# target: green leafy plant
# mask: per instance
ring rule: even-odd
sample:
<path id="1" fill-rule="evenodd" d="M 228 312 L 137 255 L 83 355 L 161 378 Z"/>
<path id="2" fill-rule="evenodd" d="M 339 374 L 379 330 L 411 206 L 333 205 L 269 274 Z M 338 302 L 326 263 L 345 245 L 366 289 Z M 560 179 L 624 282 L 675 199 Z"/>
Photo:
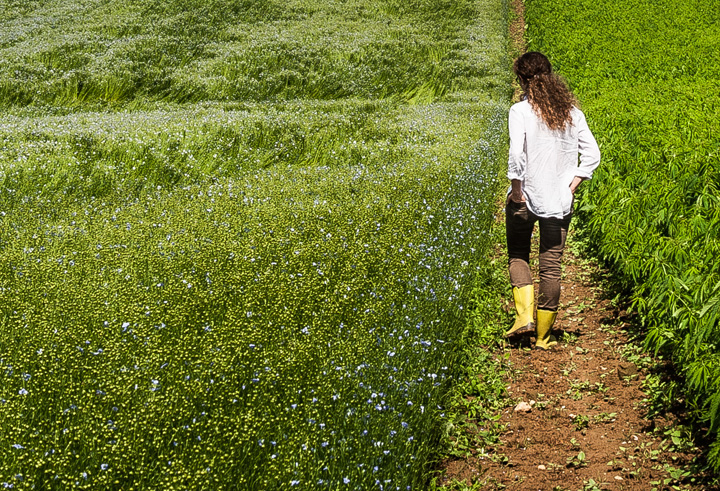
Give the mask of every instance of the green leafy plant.
<path id="1" fill-rule="evenodd" d="M 504 364 L 472 348 L 472 341 L 493 339 L 499 327 L 486 327 L 498 310 L 497 266 L 490 261 L 500 173 L 507 150 L 504 135 L 509 89 L 503 1 L 424 1 L 419 9 L 388 0 L 350 2 L 246 0 L 51 1 L 2 2 L 0 65 L 0 442 L 0 486 L 17 489 L 321 489 L 426 488 L 430 466 L 443 446 L 443 428 L 454 425 L 474 432 L 460 452 L 496 441 L 490 394 L 501 396 L 501 371 L 477 378 Z M 450 419 L 455 382 L 472 415 L 464 421 Z"/>
<path id="2" fill-rule="evenodd" d="M 577 468 L 586 467 L 587 465 L 586 457 L 585 452 L 581 451 L 577 454 L 567 458 L 566 466 L 568 467 Z"/>
<path id="3" fill-rule="evenodd" d="M 617 413 L 607 413 L 603 412 L 594 416 L 593 419 L 596 423 L 606 423 L 611 422 L 615 420 L 617 416 Z"/>
<path id="4" fill-rule="evenodd" d="M 679 3 L 667 0 L 633 3 L 611 0 L 592 2 L 541 0 L 530 3 L 525 13 L 530 49 L 545 52 L 579 97 L 603 152 L 603 161 L 592 181 L 578 191 L 578 223 L 591 251 L 610 268 L 616 289 L 632 296 L 632 309 L 645 330 L 644 345 L 649 352 L 672 363 L 681 378 L 666 387 L 681 397 L 699 427 L 707 426 L 716 440 L 707 456 L 715 470 L 720 469 L 720 360 L 717 343 L 720 325 L 720 168 L 718 157 L 718 107 L 705 104 L 715 96 L 716 74 L 720 65 L 714 48 L 720 36 L 714 27 L 720 20 L 719 13 L 706 2 Z M 605 15 L 608 11 L 617 14 L 611 19 Z"/>
<path id="5" fill-rule="evenodd" d="M 572 422 L 575 427 L 576 431 L 580 431 L 589 428 L 589 417 L 586 415 L 577 415 L 572 418 Z"/>
<path id="6" fill-rule="evenodd" d="M 598 482 L 591 478 L 591 479 L 588 480 L 584 482 L 583 489 L 582 491 L 600 491 L 602 490 L 601 486 L 604 484 L 602 482 Z"/>
<path id="7" fill-rule="evenodd" d="M 563 332 L 560 339 L 563 343 L 569 344 L 573 344 L 577 342 L 579 337 L 575 334 L 567 331 L 563 331 Z"/>

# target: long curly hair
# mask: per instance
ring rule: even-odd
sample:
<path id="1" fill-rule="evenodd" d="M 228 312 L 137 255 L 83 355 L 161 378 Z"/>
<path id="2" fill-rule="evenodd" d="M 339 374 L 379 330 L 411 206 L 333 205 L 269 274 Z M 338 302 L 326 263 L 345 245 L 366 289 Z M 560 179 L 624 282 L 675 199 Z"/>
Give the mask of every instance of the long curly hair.
<path id="1" fill-rule="evenodd" d="M 525 96 L 532 107 L 551 130 L 562 130 L 572 122 L 571 111 L 573 107 L 578 105 L 576 98 L 569 89 L 562 78 L 553 72 L 549 59 L 540 52 L 527 52 L 521 56 L 514 62 L 513 69 L 523 90 Z"/>

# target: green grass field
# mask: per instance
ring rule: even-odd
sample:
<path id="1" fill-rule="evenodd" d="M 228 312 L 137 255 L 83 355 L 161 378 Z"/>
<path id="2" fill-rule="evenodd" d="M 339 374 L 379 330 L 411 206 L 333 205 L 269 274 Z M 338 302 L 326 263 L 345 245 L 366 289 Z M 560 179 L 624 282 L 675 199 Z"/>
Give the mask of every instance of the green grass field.
<path id="1" fill-rule="evenodd" d="M 0 1 L 0 404 L 0 485 L 22 489 L 286 489 L 418 489 L 426 485 L 441 434 L 447 390 L 456 372 L 469 310 L 492 302 L 476 293 L 490 275 L 490 231 L 505 153 L 505 118 L 510 92 L 506 39 L 506 2 L 499 0 L 369 0 L 211 1 Z"/>

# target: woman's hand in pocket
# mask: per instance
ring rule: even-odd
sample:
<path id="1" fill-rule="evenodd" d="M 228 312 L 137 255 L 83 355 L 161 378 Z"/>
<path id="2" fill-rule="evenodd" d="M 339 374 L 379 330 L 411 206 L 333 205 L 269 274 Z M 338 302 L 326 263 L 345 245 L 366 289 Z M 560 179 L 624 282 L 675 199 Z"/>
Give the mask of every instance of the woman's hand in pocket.
<path id="1" fill-rule="evenodd" d="M 517 203 L 521 203 L 526 201 L 522 193 L 517 194 L 511 193 L 508 196 L 508 202 L 513 201 L 511 202 Z"/>
<path id="2" fill-rule="evenodd" d="M 575 176 L 573 180 L 570 185 L 570 190 L 573 195 L 574 195 L 576 191 L 580 184 L 583 180 L 581 177 Z"/>
<path id="3" fill-rule="evenodd" d="M 522 190 L 522 184 L 520 180 L 514 179 L 511 182 L 511 190 L 509 194 L 508 201 L 512 201 L 516 203 L 520 203 L 525 201 L 525 199 Z"/>

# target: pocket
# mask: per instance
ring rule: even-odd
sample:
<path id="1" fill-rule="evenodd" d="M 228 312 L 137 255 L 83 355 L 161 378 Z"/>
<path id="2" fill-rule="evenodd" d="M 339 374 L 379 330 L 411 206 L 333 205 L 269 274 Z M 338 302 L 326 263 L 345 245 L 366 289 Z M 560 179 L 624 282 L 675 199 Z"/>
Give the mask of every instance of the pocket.
<path id="1" fill-rule="evenodd" d="M 516 219 L 526 221 L 528 218 L 528 210 L 526 202 L 517 202 L 510 200 L 506 206 L 507 212 L 511 219 Z"/>

